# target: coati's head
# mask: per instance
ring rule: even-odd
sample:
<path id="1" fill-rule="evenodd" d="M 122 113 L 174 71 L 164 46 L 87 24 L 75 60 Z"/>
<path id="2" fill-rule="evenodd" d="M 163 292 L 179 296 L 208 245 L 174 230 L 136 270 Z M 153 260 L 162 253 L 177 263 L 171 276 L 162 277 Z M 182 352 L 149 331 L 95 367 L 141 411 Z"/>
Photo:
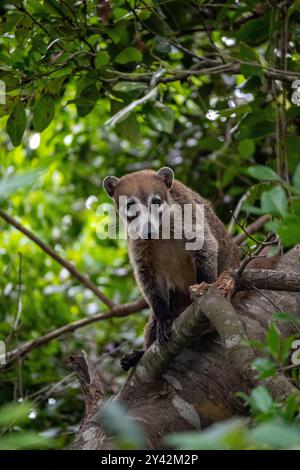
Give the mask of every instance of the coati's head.
<path id="1" fill-rule="evenodd" d="M 127 222 L 133 238 L 150 239 L 154 239 L 159 237 L 159 229 L 163 213 L 168 206 L 169 200 L 169 191 L 173 185 L 174 175 L 172 169 L 164 167 L 157 172 L 150 170 L 144 170 L 131 173 L 119 178 L 112 176 L 107 176 L 103 182 L 103 186 L 108 195 L 113 199 L 121 217 Z"/>

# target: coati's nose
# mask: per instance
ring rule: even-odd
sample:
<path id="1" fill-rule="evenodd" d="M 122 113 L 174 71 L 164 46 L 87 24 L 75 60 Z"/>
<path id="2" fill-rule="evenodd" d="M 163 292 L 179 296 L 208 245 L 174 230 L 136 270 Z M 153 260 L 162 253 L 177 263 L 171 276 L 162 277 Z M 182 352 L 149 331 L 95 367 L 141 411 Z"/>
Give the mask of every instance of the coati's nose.
<path id="1" fill-rule="evenodd" d="M 143 239 L 153 239 L 157 238 L 157 234 L 155 230 L 151 225 L 152 224 L 148 224 L 145 230 L 143 231 L 142 236 Z"/>

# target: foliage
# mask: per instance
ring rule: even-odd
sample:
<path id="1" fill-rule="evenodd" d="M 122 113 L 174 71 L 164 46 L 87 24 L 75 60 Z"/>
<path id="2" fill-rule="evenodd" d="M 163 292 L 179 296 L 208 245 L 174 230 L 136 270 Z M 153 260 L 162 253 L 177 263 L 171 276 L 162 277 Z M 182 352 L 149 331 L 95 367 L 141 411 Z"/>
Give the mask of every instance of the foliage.
<path id="1" fill-rule="evenodd" d="M 51 440 L 45 436 L 42 435 L 35 432 L 23 430 L 24 423 L 35 416 L 36 411 L 32 403 L 23 401 L 19 403 L 2 406 L 0 410 L 1 414 L 0 421 L 0 450 L 13 450 L 47 448 L 51 445 Z"/>
<path id="2" fill-rule="evenodd" d="M 300 110 L 293 96 L 292 83 L 299 71 L 299 2 L 292 2 L 288 10 L 289 52 L 284 65 L 279 37 L 282 31 L 282 9 L 278 2 L 230 1 L 220 3 L 197 0 L 186 1 L 124 0 L 98 1 L 16 0 L 0 4 L 0 91 L 5 84 L 5 104 L 0 92 L 0 205 L 89 277 L 116 303 L 130 302 L 139 296 L 129 265 L 125 240 L 99 240 L 96 233 L 98 221 L 95 199 L 100 203 L 108 201 L 101 188 L 102 179 L 108 174 L 121 174 L 146 167 L 172 166 L 178 178 L 211 200 L 219 216 L 227 223 L 240 198 L 247 194 L 239 219 L 241 224 L 249 223 L 260 214 L 271 214 L 268 228 L 277 233 L 286 248 L 298 243 L 300 210 L 299 122 Z M 37 413 L 26 428 L 35 432 L 46 431 L 54 438 L 57 449 L 67 446 L 83 413 L 78 383 L 68 368 L 68 357 L 83 347 L 99 364 L 112 393 L 124 381 L 118 362 L 122 354 L 141 346 L 147 311 L 126 318 L 97 323 L 48 343 L 4 371 L 0 395 L 0 404 L 27 397 L 39 404 Z M 0 335 L 9 350 L 48 331 L 104 310 L 105 306 L 27 238 L 0 219 Z M 255 362 L 256 371 L 265 376 L 276 372 L 287 359 L 288 343 L 278 345 L 275 326 L 265 344 L 266 362 Z M 290 182 L 279 171 L 278 118 L 284 104 L 286 128 L 281 140 L 288 167 Z M 234 421 L 222 434 L 237 433 L 237 429 L 246 428 L 236 446 L 255 445 L 244 422 Z M 259 425 L 278 426 L 277 415 Z M 255 437 L 260 446 L 265 427 Z M 234 234 L 242 231 L 235 223 Z M 263 232 L 254 235 L 262 240 Z"/>

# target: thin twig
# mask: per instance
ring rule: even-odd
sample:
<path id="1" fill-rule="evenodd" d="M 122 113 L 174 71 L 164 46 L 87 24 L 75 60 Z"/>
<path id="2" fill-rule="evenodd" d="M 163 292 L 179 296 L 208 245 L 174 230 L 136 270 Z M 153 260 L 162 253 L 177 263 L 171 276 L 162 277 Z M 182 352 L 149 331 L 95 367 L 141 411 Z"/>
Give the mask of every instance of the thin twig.
<path id="1" fill-rule="evenodd" d="M 279 241 L 277 236 L 276 240 L 266 241 L 261 241 L 257 239 L 244 228 L 242 224 L 239 223 L 234 214 L 232 214 L 232 217 L 234 221 L 243 231 L 247 237 L 248 238 L 249 238 L 257 244 L 264 246 L 272 245 Z"/>
<path id="2" fill-rule="evenodd" d="M 262 251 L 265 247 L 266 245 L 278 243 L 278 239 L 277 238 L 271 242 L 273 235 L 273 233 L 269 233 L 265 239 L 264 242 L 259 242 L 259 244 L 255 251 L 245 258 L 242 262 L 237 272 L 237 277 L 241 277 L 243 273 L 247 266 L 253 258 L 258 256 Z"/>
<path id="3" fill-rule="evenodd" d="M 249 234 L 252 235 L 252 234 L 257 232 L 270 220 L 270 216 L 268 215 L 263 215 L 256 220 L 248 226 L 247 227 L 242 233 L 234 237 L 234 242 L 238 245 L 239 245 L 248 238 Z"/>
<path id="4" fill-rule="evenodd" d="M 238 217 L 242 207 L 244 203 L 248 198 L 250 194 L 250 190 L 247 190 L 239 200 L 237 205 L 233 212 L 228 228 L 228 232 L 231 234 L 235 223 Z"/>

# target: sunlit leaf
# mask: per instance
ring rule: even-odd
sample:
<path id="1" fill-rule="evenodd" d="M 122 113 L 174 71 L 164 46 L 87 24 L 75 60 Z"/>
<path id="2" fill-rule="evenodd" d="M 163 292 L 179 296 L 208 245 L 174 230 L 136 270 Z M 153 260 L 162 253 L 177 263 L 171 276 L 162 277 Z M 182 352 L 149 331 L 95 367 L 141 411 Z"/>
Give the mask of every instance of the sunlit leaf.
<path id="1" fill-rule="evenodd" d="M 115 57 L 114 61 L 120 64 L 125 64 L 131 62 L 139 62 L 142 60 L 143 56 L 140 50 L 137 49 L 133 47 L 127 47 Z"/>

